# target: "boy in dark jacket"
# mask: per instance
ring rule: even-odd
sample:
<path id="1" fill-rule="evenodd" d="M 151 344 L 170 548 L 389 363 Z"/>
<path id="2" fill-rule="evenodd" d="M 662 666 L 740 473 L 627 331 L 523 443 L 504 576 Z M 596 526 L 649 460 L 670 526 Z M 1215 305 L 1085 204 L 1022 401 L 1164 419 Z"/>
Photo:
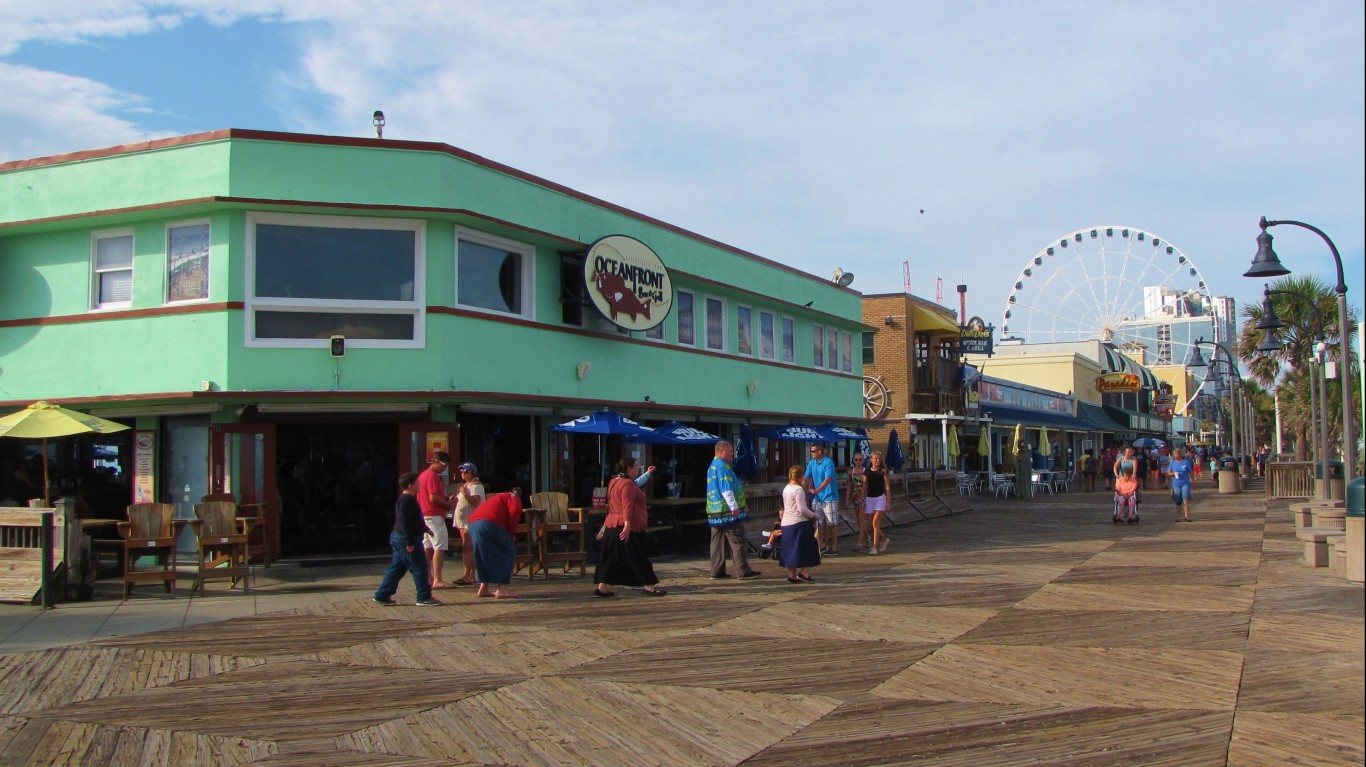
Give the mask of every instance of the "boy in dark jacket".
<path id="1" fill-rule="evenodd" d="M 376 603 L 388 606 L 397 604 L 393 599 L 399 581 L 406 572 L 411 573 L 417 592 L 417 606 L 440 606 L 441 602 L 432 598 L 426 558 L 423 548 L 423 537 L 427 529 L 417 497 L 417 474 L 410 472 L 402 475 L 398 481 L 402 492 L 396 501 L 394 526 L 390 536 L 392 559 L 373 598 Z"/>

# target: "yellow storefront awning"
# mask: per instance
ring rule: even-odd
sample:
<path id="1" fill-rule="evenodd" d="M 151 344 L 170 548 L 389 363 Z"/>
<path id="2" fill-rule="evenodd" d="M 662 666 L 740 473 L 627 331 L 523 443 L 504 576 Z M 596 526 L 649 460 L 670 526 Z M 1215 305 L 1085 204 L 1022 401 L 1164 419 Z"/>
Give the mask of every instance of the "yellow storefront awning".
<path id="1" fill-rule="evenodd" d="M 918 332 L 947 332 L 957 334 L 961 331 L 955 315 L 951 313 L 947 315 L 939 311 L 919 306 L 912 306 L 912 317 L 914 330 Z"/>

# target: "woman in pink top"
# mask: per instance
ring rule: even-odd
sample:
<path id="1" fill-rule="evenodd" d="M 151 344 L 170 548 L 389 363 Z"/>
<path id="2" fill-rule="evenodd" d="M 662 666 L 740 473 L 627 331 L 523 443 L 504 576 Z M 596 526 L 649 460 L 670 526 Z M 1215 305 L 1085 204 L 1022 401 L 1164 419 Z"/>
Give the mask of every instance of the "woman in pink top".
<path id="1" fill-rule="evenodd" d="M 658 586 L 658 580 L 644 547 L 648 524 L 645 494 L 636 481 L 642 469 L 635 457 L 628 456 L 617 463 L 608 486 L 608 513 L 598 536 L 601 547 L 594 576 L 595 588 L 592 594 L 596 597 L 614 597 L 613 584 L 634 587 L 643 587 L 644 596 L 664 596 L 667 592 Z"/>
<path id="2" fill-rule="evenodd" d="M 810 509 L 806 501 L 806 492 L 803 484 L 804 468 L 794 465 L 788 472 L 789 482 L 783 490 L 783 511 L 781 519 L 780 554 L 780 564 L 787 569 L 787 579 L 789 583 L 815 582 L 809 571 L 811 567 L 819 565 L 821 560 L 819 546 L 815 537 L 815 520 L 821 519 L 822 515 Z"/>

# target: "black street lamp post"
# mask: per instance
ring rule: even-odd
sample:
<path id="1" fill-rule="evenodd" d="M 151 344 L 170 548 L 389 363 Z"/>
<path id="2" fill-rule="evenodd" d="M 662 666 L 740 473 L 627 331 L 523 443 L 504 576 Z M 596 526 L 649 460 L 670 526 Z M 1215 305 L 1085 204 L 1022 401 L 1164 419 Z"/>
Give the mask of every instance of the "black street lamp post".
<path id="1" fill-rule="evenodd" d="M 1350 330 L 1346 297 L 1347 289 L 1341 257 L 1331 239 L 1321 230 L 1307 223 L 1290 220 L 1269 220 L 1263 216 L 1258 223 L 1262 231 L 1257 238 L 1258 248 L 1250 267 L 1243 276 L 1261 278 L 1286 275 L 1291 272 L 1280 261 L 1272 247 L 1272 236 L 1267 230 L 1270 226 L 1291 225 L 1306 229 L 1320 236 L 1328 246 L 1335 261 L 1337 282 L 1334 289 L 1337 296 L 1339 320 L 1339 377 L 1342 395 L 1342 453 L 1344 461 L 1344 480 L 1346 484 L 1353 479 L 1355 471 L 1356 438 L 1352 412 L 1350 353 Z M 1328 475 L 1325 467 L 1324 477 L 1326 481 Z"/>

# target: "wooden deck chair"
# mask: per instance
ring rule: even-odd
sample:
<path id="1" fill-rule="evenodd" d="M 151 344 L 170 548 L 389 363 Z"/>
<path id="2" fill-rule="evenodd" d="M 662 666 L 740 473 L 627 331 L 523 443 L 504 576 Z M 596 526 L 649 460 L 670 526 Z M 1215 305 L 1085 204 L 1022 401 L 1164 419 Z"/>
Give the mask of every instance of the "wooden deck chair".
<path id="1" fill-rule="evenodd" d="M 123 585 L 123 600 L 126 600 L 135 584 L 160 582 L 173 597 L 177 572 L 177 536 L 183 526 L 174 519 L 174 505 L 167 503 L 140 503 L 127 506 L 128 522 L 118 522 L 117 528 L 125 546 Z M 155 562 L 145 569 L 139 569 L 139 560 L 151 556 Z"/>
<path id="2" fill-rule="evenodd" d="M 580 576 L 585 575 L 587 558 L 586 529 L 583 509 L 568 509 L 568 494 L 561 492 L 542 492 L 533 494 L 528 498 L 532 507 L 545 510 L 544 543 L 545 548 L 544 561 L 547 572 L 551 563 L 561 564 L 563 572 L 568 573 L 574 564 L 579 564 Z"/>
<path id="3" fill-rule="evenodd" d="M 189 522 L 196 536 L 196 560 L 197 572 L 192 591 L 203 591 L 205 581 L 210 578 L 228 578 L 231 587 L 242 581 L 244 594 L 250 592 L 249 538 L 252 520 L 238 517 L 236 503 L 229 501 L 209 501 L 197 504 L 193 508 L 196 519 Z"/>

